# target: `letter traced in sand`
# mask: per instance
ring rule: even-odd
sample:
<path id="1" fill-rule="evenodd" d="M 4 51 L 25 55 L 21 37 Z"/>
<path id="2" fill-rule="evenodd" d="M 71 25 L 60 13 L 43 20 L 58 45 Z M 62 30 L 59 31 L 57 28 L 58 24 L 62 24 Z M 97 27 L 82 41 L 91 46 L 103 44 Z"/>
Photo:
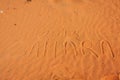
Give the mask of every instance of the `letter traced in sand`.
<path id="1" fill-rule="evenodd" d="M 85 42 L 87 41 L 83 41 L 82 44 L 82 53 L 85 54 L 85 50 L 88 50 L 93 56 L 98 57 L 98 56 L 94 50 L 89 47 L 85 46 Z"/>
<path id="2" fill-rule="evenodd" d="M 101 49 L 101 51 L 103 54 L 107 54 L 108 57 L 110 54 L 113 59 L 115 56 L 112 49 L 111 45 L 108 41 L 104 40 L 103 39 L 100 43 Z"/>

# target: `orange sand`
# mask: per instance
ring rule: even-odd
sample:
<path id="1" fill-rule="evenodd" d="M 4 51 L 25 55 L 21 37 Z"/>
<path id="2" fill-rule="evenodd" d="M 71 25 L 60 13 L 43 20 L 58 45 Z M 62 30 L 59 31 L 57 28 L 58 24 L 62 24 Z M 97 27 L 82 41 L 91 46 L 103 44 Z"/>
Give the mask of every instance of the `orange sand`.
<path id="1" fill-rule="evenodd" d="M 0 80 L 119 80 L 120 72 L 120 0 L 0 0 Z"/>

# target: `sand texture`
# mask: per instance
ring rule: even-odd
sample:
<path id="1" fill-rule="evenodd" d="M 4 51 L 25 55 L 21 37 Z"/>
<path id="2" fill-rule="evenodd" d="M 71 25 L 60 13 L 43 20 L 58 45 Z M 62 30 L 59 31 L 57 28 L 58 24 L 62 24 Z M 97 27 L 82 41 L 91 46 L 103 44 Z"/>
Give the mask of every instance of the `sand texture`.
<path id="1" fill-rule="evenodd" d="M 120 22 L 120 0 L 0 0 L 0 80 L 120 80 Z"/>

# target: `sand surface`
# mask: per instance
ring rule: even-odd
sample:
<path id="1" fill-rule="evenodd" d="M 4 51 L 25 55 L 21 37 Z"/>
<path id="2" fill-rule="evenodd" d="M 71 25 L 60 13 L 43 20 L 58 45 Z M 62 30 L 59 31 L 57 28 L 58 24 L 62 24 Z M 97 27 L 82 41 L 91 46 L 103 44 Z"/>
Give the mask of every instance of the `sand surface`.
<path id="1" fill-rule="evenodd" d="M 0 80 L 119 80 L 120 68 L 120 0 L 0 0 Z"/>

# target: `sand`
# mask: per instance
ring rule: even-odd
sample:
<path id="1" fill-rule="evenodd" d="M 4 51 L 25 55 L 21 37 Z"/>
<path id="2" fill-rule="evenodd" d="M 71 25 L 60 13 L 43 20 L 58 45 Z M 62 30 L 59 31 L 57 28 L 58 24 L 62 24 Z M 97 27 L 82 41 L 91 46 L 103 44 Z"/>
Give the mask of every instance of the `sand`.
<path id="1" fill-rule="evenodd" d="M 120 4 L 120 0 L 0 0 L 0 80 L 119 80 L 120 72 Z"/>

